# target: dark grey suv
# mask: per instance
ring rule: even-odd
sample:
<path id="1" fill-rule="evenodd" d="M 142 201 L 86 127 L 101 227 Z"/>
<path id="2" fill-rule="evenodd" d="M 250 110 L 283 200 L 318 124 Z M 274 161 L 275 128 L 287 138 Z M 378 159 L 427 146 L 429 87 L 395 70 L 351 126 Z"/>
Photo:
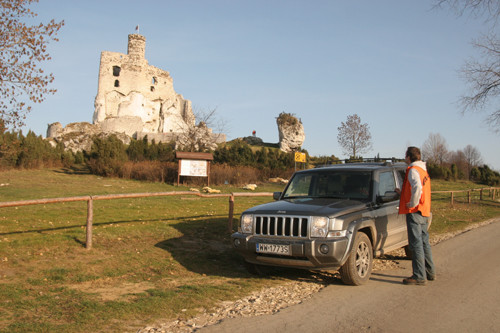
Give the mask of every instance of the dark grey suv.
<path id="1" fill-rule="evenodd" d="M 233 247 L 243 256 L 250 271 L 255 273 L 260 271 L 263 265 L 299 268 L 313 270 L 339 270 L 343 283 L 357 285 L 363 284 L 370 278 L 373 258 L 408 244 L 405 217 L 398 214 L 399 196 L 394 189 L 402 187 L 402 181 L 406 166 L 402 164 L 382 163 L 361 163 L 359 164 L 343 164 L 300 171 L 294 174 L 283 192 L 274 193 L 275 202 L 268 203 L 251 208 L 242 213 L 238 231 L 232 235 Z"/>

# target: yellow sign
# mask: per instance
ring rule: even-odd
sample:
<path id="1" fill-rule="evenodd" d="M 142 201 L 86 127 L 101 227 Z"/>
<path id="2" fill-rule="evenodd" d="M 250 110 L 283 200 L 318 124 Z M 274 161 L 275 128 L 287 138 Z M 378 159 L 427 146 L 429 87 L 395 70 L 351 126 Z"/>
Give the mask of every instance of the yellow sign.
<path id="1" fill-rule="evenodd" d="M 306 155 L 305 153 L 295 152 L 295 162 L 299 162 L 306 163 Z"/>

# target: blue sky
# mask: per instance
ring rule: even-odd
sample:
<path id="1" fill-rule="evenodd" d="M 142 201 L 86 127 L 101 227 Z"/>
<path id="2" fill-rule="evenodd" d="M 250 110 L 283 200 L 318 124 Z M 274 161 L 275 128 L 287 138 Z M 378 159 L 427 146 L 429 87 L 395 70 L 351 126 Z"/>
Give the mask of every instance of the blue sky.
<path id="1" fill-rule="evenodd" d="M 484 121 L 486 113 L 461 114 L 457 100 L 467 89 L 458 72 L 465 60 L 477 55 L 470 41 L 488 30 L 483 20 L 465 16 L 457 17 L 448 10 L 432 9 L 432 1 L 387 0 L 373 1 L 216 0 L 140 1 L 116 0 L 84 1 L 41 0 L 33 8 L 39 15 L 36 21 L 65 20 L 65 25 L 58 35 L 60 42 L 49 45 L 52 60 L 43 67 L 55 75 L 54 87 L 59 91 L 38 106 L 28 116 L 26 128 L 45 136 L 48 123 L 92 122 L 101 51 L 127 52 L 127 37 L 139 25 L 141 34 L 146 37 L 146 57 L 150 65 L 169 71 L 174 81 L 174 89 L 192 102 L 195 111 L 217 109 L 217 116 L 225 121 L 228 140 L 251 135 L 253 130 L 266 142 L 278 143 L 276 117 L 282 112 L 292 113 L 303 121 L 306 137 L 303 147 L 312 155 L 333 155 L 346 158 L 337 142 L 337 129 L 348 115 L 358 114 L 363 122 L 369 124 L 374 148 L 364 156 L 402 157 L 408 145 L 421 146 L 431 133 L 438 133 L 445 138 L 449 150 L 462 149 L 470 143 L 481 152 L 484 162 L 500 171 L 499 136 L 490 131 Z"/>

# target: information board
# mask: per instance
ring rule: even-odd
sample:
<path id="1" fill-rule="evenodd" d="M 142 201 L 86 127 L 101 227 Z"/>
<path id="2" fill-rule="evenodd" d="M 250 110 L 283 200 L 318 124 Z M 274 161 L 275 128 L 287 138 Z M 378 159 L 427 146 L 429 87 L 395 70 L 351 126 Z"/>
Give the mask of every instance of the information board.
<path id="1" fill-rule="evenodd" d="M 202 177 L 206 177 L 208 176 L 207 169 L 207 165 L 209 163 L 205 160 L 196 160 L 182 159 L 181 163 L 180 172 L 180 176 L 189 176 Z"/>

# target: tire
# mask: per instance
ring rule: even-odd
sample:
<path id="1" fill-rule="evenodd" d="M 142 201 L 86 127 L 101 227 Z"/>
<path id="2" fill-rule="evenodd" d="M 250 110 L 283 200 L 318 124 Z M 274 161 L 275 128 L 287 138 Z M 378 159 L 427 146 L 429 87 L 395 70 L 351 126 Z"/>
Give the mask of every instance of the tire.
<path id="1" fill-rule="evenodd" d="M 371 241 L 365 233 L 361 232 L 357 232 L 352 249 L 347 260 L 339 270 L 343 284 L 354 285 L 361 285 L 367 282 L 370 277 L 373 265 L 373 253 Z"/>

